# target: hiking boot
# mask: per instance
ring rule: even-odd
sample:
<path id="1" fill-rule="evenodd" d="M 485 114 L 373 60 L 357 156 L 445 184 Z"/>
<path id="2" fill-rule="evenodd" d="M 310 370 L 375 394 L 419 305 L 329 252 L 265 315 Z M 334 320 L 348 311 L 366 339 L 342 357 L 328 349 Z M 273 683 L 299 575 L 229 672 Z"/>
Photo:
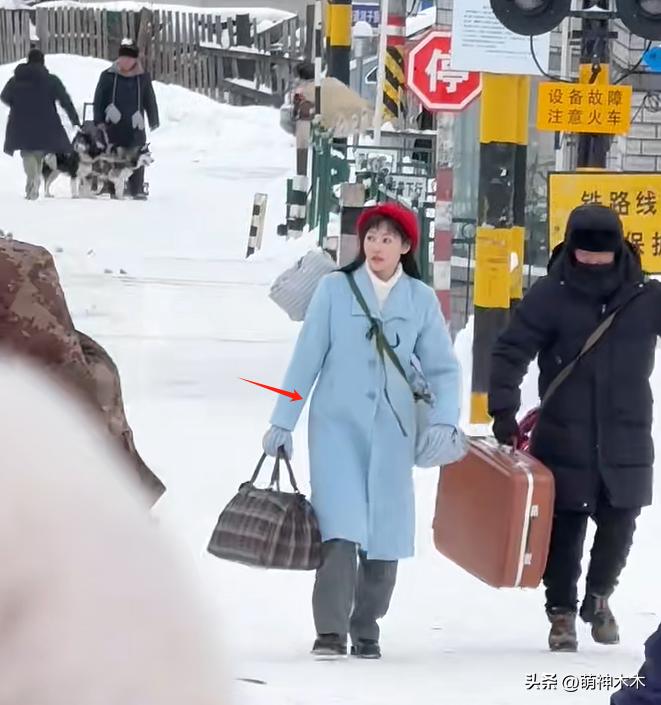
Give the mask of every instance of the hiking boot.
<path id="1" fill-rule="evenodd" d="M 319 634 L 313 645 L 312 653 L 314 656 L 322 658 L 335 658 L 346 657 L 347 653 L 347 645 L 346 638 L 336 634 Z"/>
<path id="2" fill-rule="evenodd" d="M 604 596 L 588 593 L 585 598 L 580 610 L 580 617 L 585 622 L 591 624 L 591 631 L 594 641 L 598 643 L 610 645 L 619 643 L 619 632 L 618 625 L 610 608 L 608 602 L 608 598 Z"/>
<path id="3" fill-rule="evenodd" d="M 576 631 L 576 612 L 555 608 L 547 611 L 548 618 L 551 623 L 551 627 L 548 640 L 550 650 L 556 652 L 576 652 L 578 647 Z"/>
<path id="4" fill-rule="evenodd" d="M 381 658 L 381 650 L 378 641 L 371 639 L 359 639 L 357 643 L 353 644 L 351 648 L 351 655 L 359 658 L 368 659 L 377 659 Z"/>

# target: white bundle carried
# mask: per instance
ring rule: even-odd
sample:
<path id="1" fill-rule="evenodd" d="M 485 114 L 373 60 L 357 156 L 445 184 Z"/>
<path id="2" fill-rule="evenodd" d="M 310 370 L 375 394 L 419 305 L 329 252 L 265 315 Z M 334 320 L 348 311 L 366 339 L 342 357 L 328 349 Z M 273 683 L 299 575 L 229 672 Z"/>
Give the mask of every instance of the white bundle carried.
<path id="1" fill-rule="evenodd" d="M 318 248 L 309 252 L 292 267 L 283 272 L 274 282 L 271 288 L 269 296 L 277 305 L 287 313 L 291 320 L 299 322 L 304 320 L 307 309 L 321 278 L 327 274 L 336 270 L 337 266 L 331 256 Z"/>

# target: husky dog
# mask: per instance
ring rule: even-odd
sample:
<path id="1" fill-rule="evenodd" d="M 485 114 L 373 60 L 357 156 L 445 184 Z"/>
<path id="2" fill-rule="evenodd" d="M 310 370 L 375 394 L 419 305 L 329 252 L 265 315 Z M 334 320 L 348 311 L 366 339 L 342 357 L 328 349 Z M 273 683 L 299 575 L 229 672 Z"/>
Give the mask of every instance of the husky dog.
<path id="1" fill-rule="evenodd" d="M 49 154 L 45 157 L 42 169 L 42 174 L 45 184 L 45 197 L 52 198 L 51 186 L 60 175 L 68 175 L 70 179 L 72 198 L 78 198 L 81 192 L 87 196 L 91 195 L 91 176 L 94 170 L 95 163 L 108 149 L 107 141 L 102 131 L 95 129 L 91 130 L 79 130 L 75 136 L 72 143 L 73 151 L 67 154 Z"/>
<path id="2" fill-rule="evenodd" d="M 71 182 L 72 198 L 98 196 L 107 191 L 114 192 L 114 198 L 124 199 L 127 181 L 137 169 L 151 165 L 154 161 L 148 145 L 132 148 L 114 147 L 108 144 L 104 131 L 94 128 L 90 130 L 82 130 L 77 133 L 72 143 L 73 151 L 68 154 L 50 154 L 45 157 L 42 172 L 45 182 L 45 196 L 52 197 L 50 189 L 57 177 L 63 174 L 69 175 Z"/>
<path id="3" fill-rule="evenodd" d="M 97 190 L 97 195 L 104 191 L 108 185 L 112 186 L 111 190 L 115 198 L 122 200 L 125 196 L 126 186 L 129 179 L 136 170 L 153 164 L 154 160 L 148 145 L 131 148 L 115 147 L 111 148 L 99 158 L 95 164 L 94 172 L 101 186 Z"/>

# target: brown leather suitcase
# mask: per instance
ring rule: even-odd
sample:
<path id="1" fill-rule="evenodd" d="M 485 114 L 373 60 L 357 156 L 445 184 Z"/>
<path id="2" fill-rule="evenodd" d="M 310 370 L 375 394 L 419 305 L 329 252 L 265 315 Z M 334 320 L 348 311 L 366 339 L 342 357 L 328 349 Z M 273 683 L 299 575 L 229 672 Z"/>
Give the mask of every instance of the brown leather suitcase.
<path id="1" fill-rule="evenodd" d="M 551 471 L 528 454 L 499 447 L 495 441 L 481 439 L 470 441 L 470 451 L 462 461 L 445 467 L 440 473 L 433 527 L 435 545 L 438 551 L 476 577 L 494 587 L 536 587 L 540 584 L 547 560 L 553 517 L 554 495 L 554 480 Z"/>

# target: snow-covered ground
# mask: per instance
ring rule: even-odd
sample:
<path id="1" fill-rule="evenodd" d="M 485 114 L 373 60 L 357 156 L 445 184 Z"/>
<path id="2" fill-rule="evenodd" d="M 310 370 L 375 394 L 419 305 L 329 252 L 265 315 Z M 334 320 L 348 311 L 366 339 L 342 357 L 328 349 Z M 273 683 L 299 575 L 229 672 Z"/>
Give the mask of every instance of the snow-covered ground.
<path id="1" fill-rule="evenodd" d="M 274 234 L 284 215 L 285 178 L 294 167 L 293 140 L 279 129 L 276 110 L 222 106 L 178 88 L 156 85 L 164 126 L 150 138 L 157 162 L 148 172 L 152 195 L 148 202 L 72 201 L 65 182 L 58 183 L 56 199 L 25 202 L 20 160 L 0 159 L 0 228 L 54 250 L 76 324 L 106 345 L 121 369 L 129 415 L 140 451 L 170 489 L 156 509 L 165 529 L 195 557 L 200 578 L 219 611 L 219 621 L 237 677 L 234 703 L 257 705 L 514 705 L 529 701 L 572 704 L 609 702 L 607 688 L 564 692 L 563 675 L 630 676 L 638 669 L 645 637 L 657 626 L 661 612 L 658 538 L 661 533 L 661 514 L 657 507 L 644 513 L 629 564 L 613 603 L 622 625 L 622 644 L 609 649 L 592 644 L 585 624 L 580 626 L 580 651 L 574 655 L 549 654 L 546 648 L 547 627 L 541 591 L 497 591 L 482 585 L 439 555 L 432 546 L 431 529 L 437 472 L 418 471 L 418 556 L 403 563 L 391 613 L 383 623 L 384 660 L 376 662 L 315 663 L 308 654 L 314 634 L 309 603 L 313 575 L 257 571 L 221 562 L 204 552 L 218 513 L 255 467 L 274 398 L 267 392 L 238 380 L 242 377 L 279 385 L 298 330 L 267 298 L 269 284 L 277 274 L 311 245 L 310 240 L 286 244 Z M 48 65 L 66 82 L 78 107 L 91 98 L 102 61 L 49 56 Z M 259 256 L 244 260 L 254 192 L 269 194 L 265 244 Z M 294 468 L 302 486 L 307 488 L 306 415 L 295 434 Z M 471 331 L 461 332 L 456 344 L 464 369 L 466 403 L 469 395 Z M 558 689 L 528 691 L 527 676 L 555 675 Z M 535 403 L 534 370 L 526 383 L 526 404 Z M 10 76 L 12 67 L 0 67 L 0 85 Z M 0 107 L 0 132 L 4 133 L 6 110 Z"/>

